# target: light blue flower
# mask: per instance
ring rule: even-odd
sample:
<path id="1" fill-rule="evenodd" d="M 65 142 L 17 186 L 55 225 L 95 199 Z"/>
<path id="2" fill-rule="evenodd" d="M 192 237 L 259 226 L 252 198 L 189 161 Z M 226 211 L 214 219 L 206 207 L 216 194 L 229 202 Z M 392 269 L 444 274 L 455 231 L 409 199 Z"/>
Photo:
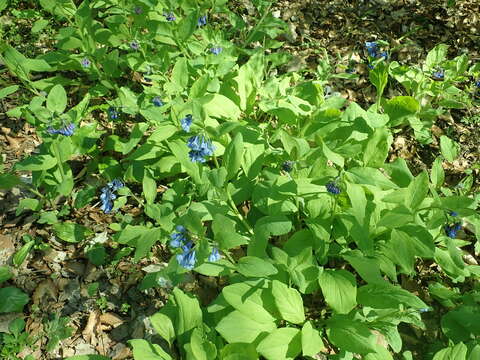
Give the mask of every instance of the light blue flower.
<path id="1" fill-rule="evenodd" d="M 152 99 L 152 102 L 156 107 L 160 107 L 164 105 L 164 104 L 160 97 L 158 96 L 157 96 Z"/>
<path id="2" fill-rule="evenodd" d="M 219 252 L 218 248 L 214 247 L 208 258 L 208 261 L 211 262 L 215 262 L 221 259 L 221 256 Z"/>
<path id="3" fill-rule="evenodd" d="M 204 157 L 213 155 L 214 149 L 215 149 L 211 141 L 207 140 L 203 135 L 197 135 L 189 138 L 187 145 L 191 150 L 189 153 L 190 160 L 193 162 L 199 162 L 203 163 L 207 161 Z"/>
<path id="4" fill-rule="evenodd" d="M 197 25 L 200 27 L 205 26 L 207 23 L 207 17 L 208 16 L 205 15 L 201 16 L 198 20 Z"/>
<path id="5" fill-rule="evenodd" d="M 221 47 L 212 47 L 210 50 L 211 53 L 215 55 L 219 55 L 223 50 L 223 48 Z"/>
<path id="6" fill-rule="evenodd" d="M 64 136 L 72 136 L 74 133 L 75 127 L 76 127 L 74 123 L 69 123 L 69 124 L 59 129 L 55 129 L 51 127 L 50 127 L 46 130 L 49 134 L 53 135 L 54 134 L 60 134 Z"/>
<path id="7" fill-rule="evenodd" d="M 192 115 L 190 113 L 180 120 L 181 126 L 184 131 L 188 133 L 190 130 L 191 125 L 193 121 Z"/>

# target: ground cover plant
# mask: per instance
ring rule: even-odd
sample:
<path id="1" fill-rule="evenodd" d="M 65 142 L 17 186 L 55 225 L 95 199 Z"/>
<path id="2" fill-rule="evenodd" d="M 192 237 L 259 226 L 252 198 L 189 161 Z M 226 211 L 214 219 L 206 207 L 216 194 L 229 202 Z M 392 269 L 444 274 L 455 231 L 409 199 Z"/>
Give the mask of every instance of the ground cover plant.
<path id="1" fill-rule="evenodd" d="M 1 241 L 4 246 L 0 267 L 0 353 L 3 358 L 132 359 L 435 359 L 480 359 L 478 264 L 480 229 L 477 156 L 459 176 L 449 176 L 448 171 L 463 153 L 454 133 L 439 130 L 442 119 L 462 114 L 475 117 L 480 94 L 480 65 L 466 53 L 453 53 L 447 44 L 437 43 L 415 64 L 398 58 L 405 45 L 380 39 L 362 38 L 360 59 L 337 59 L 321 47 L 314 67 L 298 68 L 296 55 L 285 50 L 292 28 L 276 14 L 274 2 L 251 0 L 246 17 L 241 4 L 219 0 L 205 1 L 43 0 L 29 5 L 36 20 L 29 35 L 47 32 L 42 50 L 28 52 L 6 38 L 0 42 L 1 99 L 13 105 L 5 109 L 4 120 L 22 122 L 35 136 L 35 145 L 27 156 L 0 158 L 0 189 L 17 200 L 13 210 L 6 207 Z M 429 161 L 420 168 L 392 150 L 406 133 L 417 146 L 437 146 Z M 346 86 L 364 80 L 373 94 L 371 101 L 353 101 L 336 90 L 340 82 Z M 25 10 L 12 10 L 20 2 L 2 0 L 0 10 L 21 17 Z M 7 249 L 9 227 L 18 232 L 13 252 Z M 117 341 L 113 350 L 106 344 L 109 331 Z M 2 34 L 24 36 L 4 25 Z M 36 271 L 42 275 L 39 283 L 28 280 Z M 80 308 L 88 318 L 74 319 Z M 13 148 L 15 140 L 6 133 L 5 138 Z M 127 317 L 134 330 L 126 328 Z M 43 265 L 47 257 L 53 266 Z"/>

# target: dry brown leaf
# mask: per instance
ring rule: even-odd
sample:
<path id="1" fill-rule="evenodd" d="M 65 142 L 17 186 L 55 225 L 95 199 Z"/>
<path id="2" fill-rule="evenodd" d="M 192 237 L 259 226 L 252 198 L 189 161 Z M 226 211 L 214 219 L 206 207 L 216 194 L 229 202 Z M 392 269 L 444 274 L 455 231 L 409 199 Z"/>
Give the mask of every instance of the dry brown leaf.
<path id="1" fill-rule="evenodd" d="M 95 310 L 90 313 L 87 323 L 87 324 L 82 332 L 82 335 L 87 342 L 94 346 L 98 345 L 97 344 L 97 341 L 96 330 L 100 320 L 100 312 L 97 310 Z"/>
<path id="2" fill-rule="evenodd" d="M 58 290 L 56 286 L 51 279 L 46 279 L 37 285 L 37 286 L 33 294 L 32 299 L 33 303 L 38 305 L 45 295 L 48 295 L 50 299 L 56 300 L 58 296 Z"/>
<path id="3" fill-rule="evenodd" d="M 100 321 L 102 324 L 106 324 L 112 326 L 112 327 L 116 327 L 120 325 L 124 322 L 122 318 L 117 315 L 113 313 L 105 313 L 100 316 Z"/>

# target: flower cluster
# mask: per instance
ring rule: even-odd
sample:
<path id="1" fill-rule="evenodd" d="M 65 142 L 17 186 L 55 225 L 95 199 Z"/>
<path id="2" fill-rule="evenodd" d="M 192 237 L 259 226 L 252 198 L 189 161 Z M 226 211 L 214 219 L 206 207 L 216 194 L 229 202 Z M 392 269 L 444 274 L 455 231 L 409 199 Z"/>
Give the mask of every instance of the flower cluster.
<path id="1" fill-rule="evenodd" d="M 107 112 L 110 119 L 113 120 L 118 119 L 119 115 L 119 114 L 116 108 L 111 106 L 111 107 L 108 108 Z"/>
<path id="2" fill-rule="evenodd" d="M 200 27 L 205 26 L 207 23 L 207 17 L 208 16 L 205 15 L 201 16 L 198 20 L 197 25 Z"/>
<path id="3" fill-rule="evenodd" d="M 480 79 L 479 79 L 475 81 L 474 85 L 478 88 L 480 88 Z"/>
<path id="4" fill-rule="evenodd" d="M 136 40 L 134 40 L 130 42 L 130 48 L 131 48 L 136 51 L 140 49 L 140 45 L 138 41 Z"/>
<path id="5" fill-rule="evenodd" d="M 188 270 L 192 270 L 195 266 L 197 260 L 193 242 L 188 238 L 188 233 L 184 226 L 180 225 L 177 225 L 174 232 L 170 236 L 171 240 L 169 245 L 173 248 L 180 248 L 182 252 L 176 255 L 176 257 L 178 264 Z M 218 261 L 221 257 L 218 248 L 214 247 L 208 258 L 208 261 L 213 262 Z"/>
<path id="6" fill-rule="evenodd" d="M 218 47 L 212 47 L 210 50 L 211 53 L 215 55 L 219 55 L 223 50 L 223 49 L 224 48 L 216 46 Z"/>
<path id="7" fill-rule="evenodd" d="M 373 58 L 382 58 L 385 60 L 389 59 L 388 58 L 388 53 L 387 51 L 383 51 L 381 52 L 376 42 L 365 42 L 365 46 L 369 56 Z"/>
<path id="8" fill-rule="evenodd" d="M 453 239 L 456 238 L 457 234 L 458 231 L 462 228 L 460 223 L 454 223 L 456 224 L 448 225 L 448 224 L 444 226 L 444 229 L 447 236 Z"/>
<path id="9" fill-rule="evenodd" d="M 330 182 L 325 185 L 328 192 L 334 195 L 336 195 L 340 194 L 341 191 L 339 187 L 333 182 Z"/>
<path id="10" fill-rule="evenodd" d="M 116 179 L 112 180 L 114 181 L 109 182 L 106 186 L 101 189 L 101 192 L 100 199 L 102 203 L 101 208 L 102 211 L 107 214 L 110 213 L 113 208 L 113 202 L 116 198 L 116 194 L 114 192 L 119 189 L 123 187 L 124 185 L 120 180 Z"/>
<path id="11" fill-rule="evenodd" d="M 89 68 L 91 65 L 91 61 L 87 58 L 86 57 L 81 60 L 81 66 L 84 68 Z"/>
<path id="12" fill-rule="evenodd" d="M 290 172 L 293 170 L 293 167 L 295 163 L 294 161 L 285 161 L 284 163 L 283 161 L 282 167 L 281 165 L 282 170 L 289 173 Z"/>
<path id="13" fill-rule="evenodd" d="M 164 105 L 164 104 L 160 97 L 158 96 L 157 96 L 152 99 L 152 101 L 153 105 L 157 107 L 160 107 Z"/>
<path id="14" fill-rule="evenodd" d="M 442 69 L 440 69 L 432 73 L 432 76 L 433 80 L 438 81 L 443 81 L 445 76 L 445 71 Z"/>
<path id="15" fill-rule="evenodd" d="M 174 12 L 164 12 L 163 15 L 166 19 L 167 21 L 172 22 L 176 20 L 176 18 L 174 14 L 172 13 Z"/>
<path id="16" fill-rule="evenodd" d="M 190 149 L 189 154 L 190 160 L 193 162 L 199 162 L 203 163 L 206 162 L 205 157 L 213 155 L 215 149 L 211 141 L 207 140 L 203 135 L 197 135 L 189 138 L 187 145 Z"/>
<path id="17" fill-rule="evenodd" d="M 191 114 L 187 114 L 185 117 L 180 120 L 181 126 L 184 131 L 188 133 L 190 130 L 191 125 L 193 121 L 193 119 Z"/>
<path id="18" fill-rule="evenodd" d="M 73 123 L 69 123 L 69 124 L 59 129 L 55 129 L 51 127 L 50 127 L 46 130 L 49 134 L 53 135 L 54 134 L 60 134 L 64 136 L 72 136 L 74 132 L 75 128 L 75 124 Z"/>

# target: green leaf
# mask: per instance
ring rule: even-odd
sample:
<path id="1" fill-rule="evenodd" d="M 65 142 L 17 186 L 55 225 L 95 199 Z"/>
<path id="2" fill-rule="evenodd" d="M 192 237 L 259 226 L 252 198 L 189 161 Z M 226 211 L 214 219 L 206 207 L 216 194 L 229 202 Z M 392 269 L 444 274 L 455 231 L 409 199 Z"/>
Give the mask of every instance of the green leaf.
<path id="1" fill-rule="evenodd" d="M 228 344 L 223 347 L 221 351 L 221 360 L 258 360 L 259 356 L 256 350 L 254 345 L 249 343 L 231 343 L 233 344 Z"/>
<path id="2" fill-rule="evenodd" d="M 20 179 L 16 176 L 12 174 L 0 174 L 0 189 L 10 190 L 12 188 L 21 183 Z"/>
<path id="3" fill-rule="evenodd" d="M 216 358 L 217 352 L 215 345 L 211 342 L 207 340 L 205 335 L 201 328 L 195 328 L 192 333 L 191 340 L 190 338 L 190 343 L 186 345 L 187 353 L 188 355 L 190 352 L 195 360 L 208 360 Z"/>
<path id="4" fill-rule="evenodd" d="M 222 291 L 223 296 L 226 302 L 232 306 L 232 307 L 241 312 L 248 317 L 258 322 L 265 323 L 269 323 L 274 321 L 274 317 L 265 309 L 266 305 L 263 301 L 266 301 L 264 294 L 265 290 L 246 283 L 237 283 L 225 287 Z"/>
<path id="5" fill-rule="evenodd" d="M 215 328 L 228 343 L 253 343 L 261 333 L 269 333 L 276 329 L 276 326 L 274 322 L 262 323 L 256 321 L 245 315 L 241 312 L 236 310 L 223 317 Z"/>
<path id="6" fill-rule="evenodd" d="M 376 352 L 374 353 L 369 353 L 362 358 L 365 360 L 393 360 L 393 358 L 391 354 L 388 349 L 381 345 L 377 344 L 375 348 Z"/>
<path id="7" fill-rule="evenodd" d="M 410 96 L 397 96 L 387 101 L 384 107 L 385 113 L 390 117 L 389 124 L 391 126 L 397 126 L 408 122 L 408 117 L 414 116 L 420 109 L 420 105 L 418 101 L 414 98 Z"/>
<path id="8" fill-rule="evenodd" d="M 188 64 L 186 58 L 182 57 L 177 60 L 176 61 L 172 71 L 172 76 L 171 78 L 174 83 L 182 90 L 186 88 L 188 84 L 189 75 L 188 68 Z"/>
<path id="9" fill-rule="evenodd" d="M 177 38 L 182 41 L 184 42 L 191 36 L 192 36 L 197 27 L 198 17 L 199 19 L 199 13 L 194 11 L 192 11 L 188 16 L 183 18 L 180 22 L 177 27 Z"/>
<path id="10" fill-rule="evenodd" d="M 4 10 L 8 5 L 8 0 L 0 0 L 0 12 Z"/>
<path id="11" fill-rule="evenodd" d="M 327 333 L 328 338 L 334 345 L 343 350 L 363 355 L 376 350 L 376 337 L 365 324 L 357 320 L 351 319 L 344 315 L 335 315 L 328 320 Z"/>
<path id="12" fill-rule="evenodd" d="M 442 185 L 443 185 L 445 178 L 445 173 L 442 165 L 443 161 L 440 157 L 437 157 L 433 163 L 432 165 L 431 174 L 431 181 L 433 185 L 437 188 L 438 188 Z"/>
<path id="13" fill-rule="evenodd" d="M 175 332 L 172 321 L 168 316 L 160 312 L 158 312 L 149 317 L 153 327 L 158 334 L 167 341 L 170 346 L 172 346 L 172 344 L 175 339 Z"/>
<path id="14" fill-rule="evenodd" d="M 358 290 L 357 301 L 364 306 L 381 309 L 398 308 L 400 304 L 417 309 L 426 308 L 428 307 L 423 301 L 413 294 L 399 287 L 386 282 L 382 283 L 370 284 L 362 286 Z"/>
<path id="15" fill-rule="evenodd" d="M 132 348 L 133 352 L 133 356 L 135 360 L 172 360 L 172 357 L 165 352 L 159 345 L 150 343 L 145 340 L 141 339 L 132 339 L 127 341 Z"/>
<path id="16" fill-rule="evenodd" d="M 7 266 L 0 266 L 0 284 L 8 280 L 13 277 L 13 274 L 12 274 Z"/>
<path id="17" fill-rule="evenodd" d="M 237 264 L 236 268 L 238 272 L 247 277 L 268 277 L 277 273 L 279 271 L 271 263 L 257 257 L 251 256 L 245 256 L 240 259 Z"/>
<path id="18" fill-rule="evenodd" d="M 62 240 L 71 243 L 77 243 L 83 240 L 88 236 L 92 234 L 92 231 L 85 227 L 85 226 L 70 222 L 65 222 L 63 223 L 58 223 L 53 226 L 54 231 L 56 236 Z"/>
<path id="19" fill-rule="evenodd" d="M 237 223 L 233 220 L 221 214 L 218 213 L 214 215 L 212 226 L 212 229 L 215 237 L 215 241 L 217 241 L 220 249 L 224 250 L 228 250 L 239 246 L 248 243 L 248 238 L 239 234 L 235 227 Z"/>
<path id="20" fill-rule="evenodd" d="M 23 245 L 21 249 L 14 254 L 13 259 L 13 264 L 18 267 L 22 264 L 32 248 L 35 244 L 35 241 L 32 240 Z"/>
<path id="21" fill-rule="evenodd" d="M 441 350 L 437 352 L 434 356 L 432 360 L 466 360 L 467 358 L 468 347 L 462 342 L 461 342 L 451 347 L 449 347 Z M 475 358 L 470 358 L 472 357 L 468 358 L 472 360 L 477 359 Z"/>
<path id="22" fill-rule="evenodd" d="M 280 328 L 275 330 L 264 339 L 260 343 L 257 347 L 257 351 L 268 360 L 272 360 L 295 359 L 300 353 L 302 349 L 301 338 L 301 334 L 299 330 L 294 328 Z"/>
<path id="23" fill-rule="evenodd" d="M 303 356 L 308 356 L 313 357 L 317 354 L 323 349 L 324 349 L 324 345 L 322 339 L 318 330 L 314 329 L 310 321 L 308 321 L 303 325 L 301 334 L 302 342 L 302 352 Z"/>
<path id="24" fill-rule="evenodd" d="M 349 262 L 350 264 L 356 271 L 366 282 L 371 283 L 378 283 L 384 281 L 381 275 L 380 270 L 378 259 L 372 257 L 368 257 L 364 255 L 361 251 L 357 250 L 353 250 L 343 255 L 343 258 Z"/>
<path id="25" fill-rule="evenodd" d="M 194 102 L 199 104 L 203 109 L 207 116 L 219 118 L 223 118 L 229 120 L 238 120 L 241 114 L 240 110 L 236 104 L 231 100 L 225 96 L 218 94 L 207 94 L 202 97 L 195 100 Z"/>
<path id="26" fill-rule="evenodd" d="M 148 204 L 150 204 L 154 203 L 157 193 L 157 186 L 152 174 L 150 170 L 148 169 L 144 169 L 144 173 L 142 185 L 143 185 L 143 192 L 146 200 Z"/>
<path id="27" fill-rule="evenodd" d="M 224 163 L 227 170 L 227 175 L 226 179 L 227 181 L 235 177 L 240 166 L 242 160 L 244 144 L 243 143 L 243 138 L 242 133 L 238 132 L 232 141 L 228 145 L 225 150 L 224 157 Z"/>
<path id="28" fill-rule="evenodd" d="M 426 66 L 429 70 L 441 64 L 442 62 L 446 60 L 447 52 L 449 46 L 444 44 L 438 44 L 438 45 L 433 48 L 433 49 L 428 52 L 426 59 Z"/>
<path id="29" fill-rule="evenodd" d="M 345 313 L 349 313 L 356 305 L 356 297 L 357 291 L 355 277 L 349 272 L 343 269 L 337 270 L 324 269 L 319 278 L 319 283 L 325 298 L 326 303 L 335 311 L 340 314 Z"/>
<path id="30" fill-rule="evenodd" d="M 15 164 L 14 169 L 17 171 L 36 171 L 47 170 L 53 168 L 57 163 L 56 158 L 50 155 L 33 155 Z"/>
<path id="31" fill-rule="evenodd" d="M 480 315 L 478 312 L 478 308 L 474 308 L 467 306 L 460 306 L 460 307 L 447 313 L 442 317 L 441 324 L 442 330 L 445 335 L 454 342 L 467 341 L 472 338 L 480 335 Z"/>
<path id="32" fill-rule="evenodd" d="M 24 307 L 29 301 L 29 296 L 19 289 L 14 287 L 5 287 L 0 289 L 0 299 L 3 299 L 0 303 L 0 313 L 15 312 L 22 312 Z"/>
<path id="33" fill-rule="evenodd" d="M 50 91 L 48 95 L 46 105 L 48 109 L 52 112 L 54 112 L 59 115 L 63 113 L 67 105 L 67 95 L 65 90 L 62 85 L 55 85 Z"/>
<path id="34" fill-rule="evenodd" d="M 447 161 L 452 162 L 457 158 L 458 154 L 458 145 L 453 141 L 451 139 L 444 135 L 443 134 L 440 138 L 440 147 L 442 155 L 444 156 Z"/>
<path id="35" fill-rule="evenodd" d="M 300 294 L 296 289 L 290 288 L 283 283 L 277 280 L 273 280 L 272 285 L 272 292 L 275 302 L 276 307 L 280 313 L 281 317 L 285 320 L 295 324 L 302 324 L 305 320 L 305 316 L 302 298 Z"/>
<path id="36" fill-rule="evenodd" d="M 15 92 L 19 89 L 19 85 L 13 85 L 0 89 L 0 99 L 4 98 L 11 94 Z"/>
<path id="37" fill-rule="evenodd" d="M 412 210 L 416 210 L 421 204 L 427 195 L 429 190 L 429 180 L 426 171 L 422 171 L 409 185 L 407 189 L 407 195 L 405 199 L 405 205 Z"/>
<path id="38" fill-rule="evenodd" d="M 189 342 L 191 330 L 198 326 L 201 326 L 202 322 L 202 312 L 197 299 L 189 296 L 176 287 L 174 288 L 172 293 L 176 304 L 178 308 L 178 314 L 176 320 L 175 329 L 178 341 L 181 346 Z"/>
<path id="39" fill-rule="evenodd" d="M 40 19 L 36 21 L 35 22 L 32 27 L 31 30 L 32 33 L 37 33 L 43 30 L 49 23 L 49 21 L 45 19 Z"/>
<path id="40" fill-rule="evenodd" d="M 384 61 L 377 63 L 374 69 L 369 72 L 369 79 L 374 86 L 376 87 L 377 91 L 377 98 L 381 97 L 387 84 L 388 80 L 388 66 Z"/>

